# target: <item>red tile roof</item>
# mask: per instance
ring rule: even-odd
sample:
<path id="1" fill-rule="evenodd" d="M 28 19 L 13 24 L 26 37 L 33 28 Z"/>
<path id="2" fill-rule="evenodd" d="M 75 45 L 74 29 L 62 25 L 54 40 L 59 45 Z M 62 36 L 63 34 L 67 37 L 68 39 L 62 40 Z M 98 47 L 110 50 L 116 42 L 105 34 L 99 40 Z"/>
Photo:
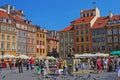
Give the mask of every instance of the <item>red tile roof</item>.
<path id="1" fill-rule="evenodd" d="M 0 17 L 5 18 L 9 18 L 9 16 L 6 12 L 2 11 L 0 11 Z"/>
<path id="2" fill-rule="evenodd" d="M 12 16 L 15 21 L 25 22 L 24 21 L 24 20 L 19 18 L 18 16 Z"/>
<path id="3" fill-rule="evenodd" d="M 114 20 L 119 20 L 120 19 L 120 15 L 116 15 L 112 16 L 112 18 L 109 18 L 109 16 L 100 17 L 97 19 L 92 27 L 92 29 L 97 28 L 102 28 L 106 26 L 107 24 L 108 19 L 109 20 L 113 21 Z"/>
<path id="4" fill-rule="evenodd" d="M 109 18 L 107 17 L 109 16 L 104 16 L 106 17 L 100 17 L 97 19 L 92 27 L 93 28 L 102 28 L 106 26 L 104 25 L 106 25 Z"/>
<path id="5" fill-rule="evenodd" d="M 72 29 L 73 27 L 74 26 L 69 26 L 60 31 L 61 32 L 68 31 Z"/>
<path id="6" fill-rule="evenodd" d="M 108 20 L 119 20 L 120 19 L 120 15 L 114 15 L 113 17 Z"/>
<path id="7" fill-rule="evenodd" d="M 79 18 L 71 22 L 74 23 L 78 23 L 89 22 L 95 17 L 93 16 L 88 16 L 90 17 L 85 17 Z"/>
<path id="8" fill-rule="evenodd" d="M 14 10 L 15 13 L 23 16 L 25 15 L 18 10 Z"/>

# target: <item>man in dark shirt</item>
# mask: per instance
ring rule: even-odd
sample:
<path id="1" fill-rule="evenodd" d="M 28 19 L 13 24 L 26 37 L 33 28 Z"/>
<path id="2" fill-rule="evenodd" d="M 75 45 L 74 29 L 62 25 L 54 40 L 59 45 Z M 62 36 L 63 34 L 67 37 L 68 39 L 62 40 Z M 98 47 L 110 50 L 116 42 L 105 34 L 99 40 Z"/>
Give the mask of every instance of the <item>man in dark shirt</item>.
<path id="1" fill-rule="evenodd" d="M 23 59 L 19 58 L 18 63 L 18 67 L 19 73 L 23 73 L 22 64 L 22 60 Z"/>

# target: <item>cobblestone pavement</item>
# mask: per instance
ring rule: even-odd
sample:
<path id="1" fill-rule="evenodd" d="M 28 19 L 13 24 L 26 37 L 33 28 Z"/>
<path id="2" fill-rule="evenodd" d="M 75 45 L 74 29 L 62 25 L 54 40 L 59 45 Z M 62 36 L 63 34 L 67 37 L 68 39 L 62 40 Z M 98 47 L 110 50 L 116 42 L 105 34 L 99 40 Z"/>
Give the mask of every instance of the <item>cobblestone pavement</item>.
<path id="1" fill-rule="evenodd" d="M 23 73 L 18 73 L 18 70 L 17 69 L 13 70 L 7 69 L 3 69 L 2 72 L 1 76 L 0 74 L 1 79 L 0 80 L 117 80 L 116 73 L 117 72 L 108 72 L 110 73 L 106 72 L 103 72 L 99 74 L 91 73 L 86 73 L 82 74 L 84 73 L 79 73 L 72 75 L 65 75 L 67 76 L 64 75 L 60 76 L 56 76 L 52 75 L 44 76 L 40 77 L 39 74 L 38 76 L 36 70 L 31 70 L 27 71 L 24 69 Z"/>

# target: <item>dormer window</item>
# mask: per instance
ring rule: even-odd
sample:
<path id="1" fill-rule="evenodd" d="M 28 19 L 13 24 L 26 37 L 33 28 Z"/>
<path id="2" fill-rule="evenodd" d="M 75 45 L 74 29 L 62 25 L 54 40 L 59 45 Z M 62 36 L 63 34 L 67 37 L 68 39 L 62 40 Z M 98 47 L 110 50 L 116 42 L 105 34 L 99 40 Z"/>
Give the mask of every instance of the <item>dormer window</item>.
<path id="1" fill-rule="evenodd" d="M 109 19 L 107 23 L 109 26 L 111 23 L 111 21 Z"/>
<path id="2" fill-rule="evenodd" d="M 3 22 L 7 22 L 7 19 L 5 18 L 3 18 Z"/>
<path id="3" fill-rule="evenodd" d="M 11 20 L 9 18 L 8 23 L 11 23 Z"/>
<path id="4" fill-rule="evenodd" d="M 92 16 L 93 16 L 93 13 L 89 14 Z"/>
<path id="5" fill-rule="evenodd" d="M 83 17 L 85 17 L 85 14 L 83 14 Z"/>
<path id="6" fill-rule="evenodd" d="M 89 15 L 89 13 L 87 13 L 87 18 Z"/>
<path id="7" fill-rule="evenodd" d="M 113 20 L 113 24 L 116 24 L 116 20 Z"/>
<path id="8" fill-rule="evenodd" d="M 120 19 L 119 18 L 118 23 L 120 23 Z"/>

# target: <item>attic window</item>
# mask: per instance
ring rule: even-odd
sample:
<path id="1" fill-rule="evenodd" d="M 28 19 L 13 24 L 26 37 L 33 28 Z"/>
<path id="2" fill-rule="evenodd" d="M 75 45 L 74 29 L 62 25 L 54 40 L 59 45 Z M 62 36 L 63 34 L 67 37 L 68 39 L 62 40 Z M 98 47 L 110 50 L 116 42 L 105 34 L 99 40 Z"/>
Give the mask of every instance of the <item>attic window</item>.
<path id="1" fill-rule="evenodd" d="M 8 23 L 11 23 L 11 20 L 9 18 Z"/>
<path id="2" fill-rule="evenodd" d="M 93 13 L 91 13 L 91 16 L 93 16 Z"/>
<path id="3" fill-rule="evenodd" d="M 111 23 L 111 21 L 109 19 L 107 23 L 109 26 Z"/>
<path id="4" fill-rule="evenodd" d="M 113 20 L 113 24 L 116 24 L 116 20 Z"/>
<path id="5" fill-rule="evenodd" d="M 99 22 L 98 25 L 101 25 L 102 23 L 103 22 Z"/>
<path id="6" fill-rule="evenodd" d="M 3 22 L 7 22 L 7 19 L 5 18 L 3 18 Z"/>
<path id="7" fill-rule="evenodd" d="M 87 18 L 89 15 L 89 13 L 87 13 Z"/>

